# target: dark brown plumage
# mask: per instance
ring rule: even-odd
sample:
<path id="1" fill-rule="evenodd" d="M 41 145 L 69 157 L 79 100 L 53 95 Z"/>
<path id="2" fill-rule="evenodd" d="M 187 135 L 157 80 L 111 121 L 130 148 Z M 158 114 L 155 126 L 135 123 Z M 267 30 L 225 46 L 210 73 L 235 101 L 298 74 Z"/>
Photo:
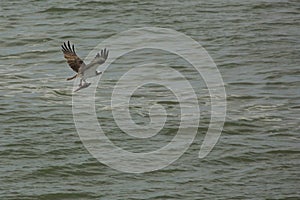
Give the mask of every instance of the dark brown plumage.
<path id="1" fill-rule="evenodd" d="M 77 55 L 75 51 L 74 45 L 71 46 L 69 40 L 66 45 L 66 41 L 61 47 L 62 47 L 62 52 L 64 53 L 64 57 L 69 65 L 74 71 L 78 73 L 80 67 L 85 64 Z"/>

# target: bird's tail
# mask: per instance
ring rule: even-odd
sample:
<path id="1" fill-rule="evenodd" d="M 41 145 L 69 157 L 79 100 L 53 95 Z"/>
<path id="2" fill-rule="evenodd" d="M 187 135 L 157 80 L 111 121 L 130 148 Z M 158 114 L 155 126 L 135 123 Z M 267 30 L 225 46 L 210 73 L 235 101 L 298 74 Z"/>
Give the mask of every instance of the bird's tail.
<path id="1" fill-rule="evenodd" d="M 68 82 L 70 80 L 72 80 L 77 77 L 78 74 L 75 74 L 73 77 L 67 78 Z"/>

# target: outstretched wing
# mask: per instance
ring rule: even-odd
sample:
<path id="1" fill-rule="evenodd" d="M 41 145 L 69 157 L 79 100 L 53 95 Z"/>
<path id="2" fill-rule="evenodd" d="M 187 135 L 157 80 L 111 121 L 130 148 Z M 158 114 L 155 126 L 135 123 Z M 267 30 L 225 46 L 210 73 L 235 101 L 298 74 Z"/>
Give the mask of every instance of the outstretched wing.
<path id="1" fill-rule="evenodd" d="M 101 54 L 97 53 L 97 54 L 94 59 L 93 59 L 89 65 L 91 64 L 92 65 L 96 64 L 100 65 L 104 63 L 106 60 L 108 56 L 109 51 L 105 48 L 106 49 L 102 49 L 100 53 Z"/>
<path id="2" fill-rule="evenodd" d="M 66 41 L 61 47 L 62 47 L 63 54 L 64 52 L 64 57 L 67 61 L 70 67 L 76 72 L 78 72 L 80 67 L 85 64 L 77 55 L 75 51 L 74 45 L 73 44 L 71 48 L 71 46 L 69 40 L 66 45 Z"/>

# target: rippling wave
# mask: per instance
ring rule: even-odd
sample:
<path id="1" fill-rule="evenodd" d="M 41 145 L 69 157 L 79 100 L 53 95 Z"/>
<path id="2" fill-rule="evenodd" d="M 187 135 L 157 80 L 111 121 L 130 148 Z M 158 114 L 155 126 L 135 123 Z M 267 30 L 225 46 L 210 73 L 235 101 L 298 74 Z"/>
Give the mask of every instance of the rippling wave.
<path id="1" fill-rule="evenodd" d="M 300 20 L 299 16 L 300 6 L 298 1 L 280 1 L 276 0 L 260 1 L 185 1 L 111 1 L 38 1 L 34 0 L 16 1 L 2 0 L 0 4 L 1 15 L 0 84 L 1 127 L 0 142 L 0 199 L 165 199 L 299 199 L 299 156 L 300 82 L 299 77 L 300 49 L 299 35 Z M 225 83 L 227 98 L 227 116 L 223 132 L 219 141 L 212 152 L 204 159 L 198 159 L 198 152 L 208 127 L 210 116 L 210 97 L 204 81 L 182 61 L 169 54 L 164 55 L 168 65 L 186 75 L 197 92 L 201 113 L 201 118 L 197 137 L 186 153 L 170 166 L 158 171 L 141 174 L 130 174 L 118 172 L 100 163 L 88 153 L 81 142 L 74 124 L 72 112 L 72 95 L 73 83 L 64 80 L 74 73 L 68 67 L 59 48 L 63 41 L 70 40 L 76 44 L 78 54 L 83 58 L 99 43 L 111 36 L 125 30 L 148 26 L 164 27 L 177 30 L 195 39 L 207 50 L 217 65 Z M 130 107 L 131 115 L 137 124 L 149 124 L 149 113 L 145 106 L 151 106 L 154 101 L 163 106 L 169 112 L 166 127 L 157 135 L 149 140 L 133 138 L 120 131 L 113 119 L 110 97 L 114 85 L 127 67 L 145 60 L 145 55 L 154 55 L 155 51 L 146 51 L 139 54 L 135 54 L 127 60 L 118 60 L 103 76 L 102 83 L 97 87 L 96 106 L 97 116 L 107 135 L 115 144 L 129 151 L 135 152 L 152 151 L 163 146 L 173 138 L 178 128 L 180 112 L 176 98 L 163 87 L 152 85 L 137 90 L 132 97 Z M 158 99 L 151 99 L 155 94 Z M 172 81 L 176 82 L 176 76 Z"/>

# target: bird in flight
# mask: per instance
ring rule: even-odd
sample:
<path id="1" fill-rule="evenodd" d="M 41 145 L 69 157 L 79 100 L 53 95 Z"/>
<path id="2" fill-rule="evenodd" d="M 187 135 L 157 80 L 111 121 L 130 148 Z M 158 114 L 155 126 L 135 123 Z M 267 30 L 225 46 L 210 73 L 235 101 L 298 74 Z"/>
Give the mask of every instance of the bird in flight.
<path id="1" fill-rule="evenodd" d="M 66 43 L 65 41 L 63 45 L 61 45 L 63 54 L 64 54 L 64 58 L 68 61 L 67 62 L 74 72 L 78 73 L 73 76 L 74 77 L 67 78 L 67 80 L 71 80 L 78 77 L 80 80 L 79 88 L 75 90 L 75 92 L 83 88 L 85 88 L 92 84 L 87 82 L 86 79 L 92 77 L 102 74 L 102 72 L 96 71 L 97 67 L 105 62 L 108 56 L 109 51 L 105 49 L 107 48 L 101 50 L 100 55 L 98 52 L 95 57 L 89 64 L 85 64 L 82 59 L 80 59 L 77 55 L 75 51 L 74 44 L 71 45 L 69 41 Z"/>

